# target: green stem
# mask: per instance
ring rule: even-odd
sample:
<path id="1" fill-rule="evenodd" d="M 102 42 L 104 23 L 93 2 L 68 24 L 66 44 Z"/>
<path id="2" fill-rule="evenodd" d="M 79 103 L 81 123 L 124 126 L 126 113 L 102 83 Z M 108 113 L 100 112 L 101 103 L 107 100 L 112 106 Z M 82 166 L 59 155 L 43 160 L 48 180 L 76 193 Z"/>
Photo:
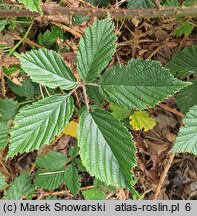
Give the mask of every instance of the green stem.
<path id="1" fill-rule="evenodd" d="M 45 98 L 42 90 L 42 86 L 43 85 L 39 84 L 39 87 L 42 99 L 44 99 Z"/>
<path id="2" fill-rule="evenodd" d="M 100 85 L 96 83 L 86 83 L 87 86 L 91 86 L 100 87 Z"/>
<path id="3" fill-rule="evenodd" d="M 20 106 L 23 105 L 36 101 L 33 99 L 32 100 L 26 101 L 19 103 Z"/>
<path id="4" fill-rule="evenodd" d="M 25 24 L 29 24 L 33 22 L 29 21 L 21 21 L 12 19 L 9 21 L 16 23 Z"/>
<path id="5" fill-rule="evenodd" d="M 9 56 L 13 54 L 13 53 L 20 45 L 27 37 L 33 25 L 34 21 L 32 21 L 27 31 L 21 40 L 19 41 L 18 42 L 10 51 L 8 54 Z"/>

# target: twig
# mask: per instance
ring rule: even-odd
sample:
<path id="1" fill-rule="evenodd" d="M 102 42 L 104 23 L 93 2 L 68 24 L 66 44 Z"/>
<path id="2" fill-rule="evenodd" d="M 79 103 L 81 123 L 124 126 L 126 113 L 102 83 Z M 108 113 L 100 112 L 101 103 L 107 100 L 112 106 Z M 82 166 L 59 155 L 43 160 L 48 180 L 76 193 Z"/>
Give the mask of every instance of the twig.
<path id="1" fill-rule="evenodd" d="M 0 66 L 0 71 L 1 83 L 1 87 L 2 97 L 5 98 L 6 97 L 6 93 L 5 82 L 4 74 L 2 68 L 2 66 Z"/>
<path id="2" fill-rule="evenodd" d="M 122 1 L 117 1 L 115 5 L 114 6 L 116 9 L 120 7 L 122 3 L 123 5 L 123 3 L 127 1 L 125 0 L 120 0 Z"/>
<path id="3" fill-rule="evenodd" d="M 1 172 L 4 171 L 2 172 L 4 173 L 8 176 L 10 176 L 10 173 L 7 167 L 6 166 L 5 161 L 4 163 L 2 156 L 0 159 L 0 164 L 3 168 L 3 170 L 2 169 L 1 167 Z"/>
<path id="4" fill-rule="evenodd" d="M 77 31 L 72 29 L 67 26 L 57 22 L 53 21 L 51 23 L 57 26 L 66 31 L 79 38 L 83 35 Z"/>
<path id="5" fill-rule="evenodd" d="M 162 187 L 164 181 L 170 168 L 174 158 L 175 154 L 174 153 L 170 155 L 167 163 L 165 168 L 164 169 L 163 173 L 161 175 L 159 182 L 157 186 L 156 191 L 153 197 L 153 200 L 157 200 Z"/>
<path id="6" fill-rule="evenodd" d="M 164 104 L 161 104 L 157 105 L 164 109 L 179 116 L 183 118 L 184 116 L 185 115 L 181 112 L 177 111 L 177 110 L 170 107 Z"/>
<path id="7" fill-rule="evenodd" d="M 70 194 L 70 190 L 62 190 L 64 191 L 50 192 L 45 192 L 43 195 L 43 197 L 46 197 L 51 195 L 55 196 L 55 195 L 59 196 L 57 195 L 64 195 L 65 194 L 70 196 L 73 197 L 73 196 L 74 195 Z M 88 186 L 80 188 L 80 192 L 81 191 L 94 188 L 94 185 L 90 185 L 92 186 Z"/>
<path id="8" fill-rule="evenodd" d="M 147 57 L 147 59 L 151 59 L 158 51 L 164 47 L 165 47 L 165 43 L 164 43 L 160 45 Z"/>
<path id="9" fill-rule="evenodd" d="M 86 189 L 91 189 L 95 187 L 94 185 L 90 185 L 90 186 L 81 187 L 80 190 L 81 191 L 88 190 Z"/>
<path id="10" fill-rule="evenodd" d="M 192 6 L 184 7 L 186 6 L 174 7 L 162 7 L 158 8 L 138 9 L 113 9 L 95 8 L 73 7 L 62 7 L 58 5 L 50 3 L 43 3 L 42 6 L 43 14 L 48 15 L 46 14 L 55 15 L 66 15 L 73 16 L 71 15 L 93 16 L 106 17 L 106 16 L 109 12 L 113 18 L 118 19 L 132 19 L 133 17 L 142 18 L 170 17 L 175 16 L 184 17 L 182 16 L 196 17 L 197 12 L 197 8 L 196 6 Z M 27 16 L 31 17 L 35 17 L 40 15 L 40 14 L 36 12 L 32 12 L 28 10 L 0 10 L 0 17 L 27 17 Z"/>
<path id="11" fill-rule="evenodd" d="M 45 192 L 43 195 L 43 197 L 46 197 L 52 195 L 52 196 L 59 195 L 64 195 L 65 194 L 70 196 L 73 197 L 73 195 L 69 193 L 71 192 L 68 190 L 64 190 L 64 191 L 50 192 Z"/>

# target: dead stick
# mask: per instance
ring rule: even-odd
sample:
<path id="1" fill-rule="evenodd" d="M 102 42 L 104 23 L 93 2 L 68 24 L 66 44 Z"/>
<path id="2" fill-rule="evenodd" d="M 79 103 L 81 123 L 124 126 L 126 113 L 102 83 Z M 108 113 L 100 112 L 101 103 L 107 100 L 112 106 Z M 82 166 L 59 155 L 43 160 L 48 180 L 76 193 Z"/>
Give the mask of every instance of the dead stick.
<path id="1" fill-rule="evenodd" d="M 182 16 L 196 17 L 197 15 L 197 8 L 196 6 L 192 6 L 184 7 L 186 6 L 176 7 L 162 7 L 158 8 L 136 9 L 117 9 L 111 8 L 113 9 L 95 8 L 73 7 L 62 7 L 58 5 L 50 3 L 43 3 L 42 6 L 43 14 L 46 15 L 67 15 L 71 16 L 74 15 L 91 16 L 95 16 L 106 17 L 106 16 L 109 12 L 113 18 L 118 19 L 132 19 L 133 17 L 142 18 L 166 17 L 178 16 Z M 32 12 L 28 10 L 23 9 L 21 10 L 0 10 L 0 18 L 5 17 L 28 17 L 26 16 L 35 17 L 40 15 L 40 14 L 36 12 Z"/>
<path id="2" fill-rule="evenodd" d="M 159 182 L 157 186 L 156 191 L 153 197 L 153 200 L 157 200 L 160 192 L 163 185 L 163 183 L 165 179 L 170 168 L 174 158 L 175 154 L 174 153 L 170 155 L 167 163 L 165 168 L 164 169 L 164 170 L 160 178 Z"/>
<path id="3" fill-rule="evenodd" d="M 0 66 L 0 73 L 1 77 L 0 75 L 1 79 L 1 87 L 2 97 L 5 98 L 6 97 L 6 93 L 5 82 L 4 74 L 2 68 L 2 66 Z"/>
<path id="4" fill-rule="evenodd" d="M 75 29 L 70 28 L 67 26 L 57 22 L 53 21 L 51 23 L 59 27 L 64 30 L 69 32 L 73 35 L 79 38 L 83 35 L 77 31 L 73 30 Z"/>
<path id="5" fill-rule="evenodd" d="M 74 195 L 70 194 L 70 190 L 62 190 L 64 191 L 50 192 L 46 192 L 42 195 L 45 197 L 51 195 L 55 196 L 56 195 L 64 195 L 64 194 L 74 197 L 72 196 Z M 96 186 L 92 185 L 90 186 L 88 186 L 80 188 L 80 191 L 82 191 L 94 188 Z"/>
<path id="6" fill-rule="evenodd" d="M 50 192 L 45 192 L 43 195 L 43 197 L 49 196 L 52 195 L 52 196 L 59 195 L 64 195 L 65 194 L 69 196 L 73 197 L 73 195 L 69 193 L 71 192 L 68 190 L 62 190 L 64 191 Z"/>
<path id="7" fill-rule="evenodd" d="M 164 109 L 177 115 L 183 118 L 184 116 L 185 115 L 181 112 L 177 111 L 177 110 L 170 107 L 164 104 L 161 104 L 157 105 Z"/>

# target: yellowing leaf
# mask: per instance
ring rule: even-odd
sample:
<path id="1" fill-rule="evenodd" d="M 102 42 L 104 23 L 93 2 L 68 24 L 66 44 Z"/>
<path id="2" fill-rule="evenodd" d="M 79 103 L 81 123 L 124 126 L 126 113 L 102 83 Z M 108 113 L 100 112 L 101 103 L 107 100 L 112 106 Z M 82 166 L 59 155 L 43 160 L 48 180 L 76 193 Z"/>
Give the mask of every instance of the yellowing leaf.
<path id="1" fill-rule="evenodd" d="M 72 121 L 70 121 L 65 128 L 63 132 L 63 134 L 71 136 L 75 138 L 77 138 L 77 134 L 78 122 Z"/>
<path id="2" fill-rule="evenodd" d="M 153 129 L 156 124 L 156 120 L 152 117 L 149 116 L 148 112 L 141 110 L 143 111 L 139 111 L 135 112 L 131 115 L 130 116 L 130 125 L 134 128 L 132 129 L 138 130 L 142 130 L 144 127 L 144 131 L 149 131 L 147 130 Z"/>

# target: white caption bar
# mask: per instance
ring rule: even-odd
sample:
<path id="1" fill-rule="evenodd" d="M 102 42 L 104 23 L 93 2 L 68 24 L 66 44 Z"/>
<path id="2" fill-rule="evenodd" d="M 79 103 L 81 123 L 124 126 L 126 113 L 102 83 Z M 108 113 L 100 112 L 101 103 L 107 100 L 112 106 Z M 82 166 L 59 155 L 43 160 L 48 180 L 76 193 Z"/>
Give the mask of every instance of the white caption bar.
<path id="1" fill-rule="evenodd" d="M 122 216 L 120 215 L 128 216 L 155 216 L 153 215 L 162 216 L 190 216 L 197 215 L 197 201 L 194 200 L 190 201 L 181 201 L 177 200 L 169 201 L 148 201 L 150 200 L 136 201 L 131 200 L 127 201 L 112 201 L 108 200 L 98 201 L 87 201 L 81 200 L 69 201 L 65 200 L 49 201 L 45 200 L 37 201 L 6 201 L 2 200 L 0 203 L 0 215 L 26 215 L 30 216 L 33 215 L 40 216 L 45 215 L 49 216 L 51 215 L 55 216 L 66 215 L 72 216 L 76 215 L 85 216 L 96 214 L 96 215 L 111 216 Z"/>

